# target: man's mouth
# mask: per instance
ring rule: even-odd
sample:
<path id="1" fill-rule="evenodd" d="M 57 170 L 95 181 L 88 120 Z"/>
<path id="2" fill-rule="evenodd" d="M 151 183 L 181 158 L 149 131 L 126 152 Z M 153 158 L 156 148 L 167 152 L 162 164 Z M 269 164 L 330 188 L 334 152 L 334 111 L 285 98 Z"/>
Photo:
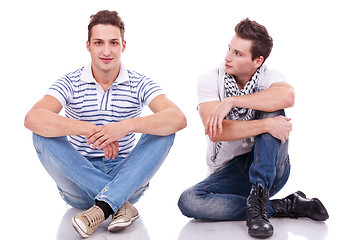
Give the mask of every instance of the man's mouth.
<path id="1" fill-rule="evenodd" d="M 226 63 L 225 64 L 225 68 L 231 68 L 232 66 Z"/>
<path id="2" fill-rule="evenodd" d="M 108 63 L 112 61 L 114 59 L 112 58 L 100 58 L 101 61 L 105 63 Z"/>

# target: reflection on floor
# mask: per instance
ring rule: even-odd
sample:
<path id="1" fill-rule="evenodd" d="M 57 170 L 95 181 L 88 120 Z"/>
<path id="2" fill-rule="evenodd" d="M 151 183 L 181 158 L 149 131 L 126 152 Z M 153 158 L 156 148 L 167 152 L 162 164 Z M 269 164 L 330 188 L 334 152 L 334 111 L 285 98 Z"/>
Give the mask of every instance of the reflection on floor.
<path id="1" fill-rule="evenodd" d="M 242 221 L 211 222 L 196 220 L 191 220 L 182 228 L 178 226 L 181 230 L 178 237 L 178 240 L 236 240 L 241 239 L 243 240 L 252 239 L 247 233 L 246 223 Z M 270 239 L 283 240 L 296 239 L 319 240 L 325 240 L 328 234 L 328 227 L 326 223 L 322 222 L 316 222 L 306 219 L 271 219 L 271 223 L 273 224 L 275 231 L 273 237 Z M 164 239 L 168 240 L 166 231 L 171 231 L 171 228 L 164 227 L 164 230 L 155 236 L 150 237 L 142 218 L 140 218 L 128 227 L 115 233 L 110 233 L 107 228 L 110 218 L 105 221 L 89 239 L 104 239 L 109 240 L 113 239 L 132 240 L 147 240 L 151 239 L 160 240 Z M 66 212 L 61 221 L 57 234 L 56 239 L 59 240 L 82 239 L 73 228 L 71 224 L 71 218 L 82 210 L 71 208 Z"/>
<path id="2" fill-rule="evenodd" d="M 248 239 L 255 240 L 247 234 L 247 227 L 245 221 L 210 222 L 195 220 L 190 220 L 181 231 L 178 240 L 189 240 L 194 239 L 203 240 L 233 240 L 237 239 L 246 240 Z M 320 240 L 326 239 L 328 232 L 327 225 L 323 222 L 316 222 L 306 219 L 271 219 L 271 222 L 275 230 L 271 239 L 279 239 L 283 240 L 292 239 L 297 239 Z"/>
<path id="3" fill-rule="evenodd" d="M 93 240 L 98 239 L 105 240 L 120 239 L 127 240 L 131 239 L 138 240 L 149 240 L 150 238 L 141 217 L 136 221 L 128 227 L 114 233 L 112 233 L 107 230 L 107 226 L 111 219 L 110 216 L 91 236 L 87 238 Z M 71 218 L 83 210 L 73 208 L 69 208 L 63 217 L 60 224 L 59 229 L 57 233 L 56 240 L 63 240 L 82 239 L 80 235 L 76 232 L 72 226 L 71 222 Z"/>

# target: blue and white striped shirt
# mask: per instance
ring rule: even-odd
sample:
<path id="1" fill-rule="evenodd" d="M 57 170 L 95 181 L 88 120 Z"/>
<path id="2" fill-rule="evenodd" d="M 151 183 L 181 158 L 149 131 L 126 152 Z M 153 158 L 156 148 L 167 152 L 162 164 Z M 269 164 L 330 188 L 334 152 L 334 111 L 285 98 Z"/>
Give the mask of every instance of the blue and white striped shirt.
<path id="1" fill-rule="evenodd" d="M 121 63 L 121 69 L 117 78 L 105 93 L 101 87 L 92 76 L 91 64 L 79 69 L 74 72 L 67 74 L 56 81 L 46 93 L 56 98 L 62 105 L 65 109 L 65 116 L 72 119 L 87 121 L 101 126 L 109 123 L 116 122 L 129 118 L 139 117 L 141 113 L 142 108 L 147 105 L 156 97 L 164 93 L 159 85 L 149 78 L 134 71 L 128 70 Z M 93 149 L 87 145 L 84 136 L 76 135 L 78 136 L 69 136 L 69 140 L 76 149 L 83 155 L 87 157 L 99 157 L 104 156 L 103 150 Z M 119 157 L 126 157 L 131 151 L 135 144 L 135 134 L 131 133 L 119 140 Z"/>

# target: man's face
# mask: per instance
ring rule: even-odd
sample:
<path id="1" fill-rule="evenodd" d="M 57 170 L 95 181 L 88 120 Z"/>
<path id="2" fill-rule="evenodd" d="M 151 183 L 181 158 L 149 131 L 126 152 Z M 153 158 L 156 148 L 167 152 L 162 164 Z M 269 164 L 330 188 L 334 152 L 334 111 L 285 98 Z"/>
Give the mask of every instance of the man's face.
<path id="1" fill-rule="evenodd" d="M 232 39 L 229 44 L 229 49 L 226 55 L 225 60 L 225 72 L 231 75 L 233 75 L 237 78 L 246 78 L 251 77 L 258 67 L 261 65 L 262 61 L 261 59 L 262 57 L 252 60 L 252 55 L 250 51 L 252 45 L 252 41 L 241 38 L 235 35 Z"/>
<path id="2" fill-rule="evenodd" d="M 124 51 L 126 46 L 126 42 L 121 39 L 120 29 L 117 27 L 112 25 L 108 25 L 98 24 L 93 27 L 91 36 L 90 41 L 91 42 L 87 41 L 87 48 L 91 55 L 92 61 L 92 65 L 93 71 L 100 71 L 106 73 L 112 71 L 119 71 L 120 67 L 120 63 L 121 55 Z"/>

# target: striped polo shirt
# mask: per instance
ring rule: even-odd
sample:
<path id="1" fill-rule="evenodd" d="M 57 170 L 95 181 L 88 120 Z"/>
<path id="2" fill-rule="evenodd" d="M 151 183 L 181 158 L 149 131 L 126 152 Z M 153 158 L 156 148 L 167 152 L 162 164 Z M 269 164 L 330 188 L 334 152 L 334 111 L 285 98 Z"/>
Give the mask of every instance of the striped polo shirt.
<path id="1" fill-rule="evenodd" d="M 73 72 L 65 75 L 56 81 L 47 92 L 47 95 L 53 96 L 61 103 L 65 110 L 65 116 L 72 119 L 87 121 L 95 124 L 101 126 L 109 123 L 116 122 L 129 118 L 139 117 L 144 106 L 148 105 L 154 98 L 164 93 L 159 85 L 149 78 L 132 70 L 128 70 L 122 63 L 120 72 L 117 78 L 111 86 L 105 92 L 92 76 L 91 63 L 87 65 Z M 104 156 L 103 150 L 93 149 L 86 144 L 86 140 L 84 136 L 76 135 L 78 136 L 68 136 L 70 142 L 84 157 L 100 157 Z M 126 157 L 131 151 L 135 144 L 135 133 L 130 133 L 119 140 L 119 157 Z"/>

